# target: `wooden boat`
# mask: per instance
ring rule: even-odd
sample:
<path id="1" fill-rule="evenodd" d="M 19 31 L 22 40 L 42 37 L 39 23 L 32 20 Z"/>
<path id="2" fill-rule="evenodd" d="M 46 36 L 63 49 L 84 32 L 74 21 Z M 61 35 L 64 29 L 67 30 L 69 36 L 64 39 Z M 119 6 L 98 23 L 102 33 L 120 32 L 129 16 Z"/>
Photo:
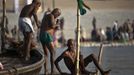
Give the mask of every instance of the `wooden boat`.
<path id="1" fill-rule="evenodd" d="M 0 60 L 3 65 L 4 65 L 4 69 L 0 71 L 0 75 L 39 75 L 39 73 L 41 69 L 42 65 L 44 62 L 44 58 L 42 54 L 37 50 L 36 49 L 32 50 L 31 50 L 30 54 L 31 56 L 30 60 L 26 61 L 22 60 L 19 56 L 16 51 L 12 49 L 8 49 L 7 52 L 0 54 Z"/>
<path id="2" fill-rule="evenodd" d="M 0 75 L 39 75 L 39 73 L 41 69 L 42 65 L 44 62 L 44 58 L 42 54 L 37 50 L 36 49 L 32 50 L 31 50 L 30 54 L 31 56 L 30 60 L 26 61 L 25 61 L 19 57 L 19 55 L 17 51 L 17 48 L 12 48 L 4 49 L 6 48 L 5 45 L 5 39 L 6 41 L 5 34 L 5 29 L 9 29 L 5 27 L 7 26 L 6 22 L 7 20 L 6 17 L 6 0 L 4 0 L 2 1 L 3 7 L 3 16 L 1 26 L 1 47 L 0 62 L 4 65 L 4 69 L 2 70 L 0 70 Z"/>

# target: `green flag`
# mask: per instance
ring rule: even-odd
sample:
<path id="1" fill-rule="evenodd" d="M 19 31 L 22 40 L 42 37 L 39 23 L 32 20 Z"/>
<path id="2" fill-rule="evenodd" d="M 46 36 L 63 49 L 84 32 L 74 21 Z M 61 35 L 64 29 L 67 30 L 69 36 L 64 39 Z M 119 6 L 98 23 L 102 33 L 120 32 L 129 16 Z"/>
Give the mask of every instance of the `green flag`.
<path id="1" fill-rule="evenodd" d="M 80 9 L 80 14 L 83 15 L 87 12 L 86 11 L 83 7 L 83 0 L 77 0 L 79 9 Z"/>

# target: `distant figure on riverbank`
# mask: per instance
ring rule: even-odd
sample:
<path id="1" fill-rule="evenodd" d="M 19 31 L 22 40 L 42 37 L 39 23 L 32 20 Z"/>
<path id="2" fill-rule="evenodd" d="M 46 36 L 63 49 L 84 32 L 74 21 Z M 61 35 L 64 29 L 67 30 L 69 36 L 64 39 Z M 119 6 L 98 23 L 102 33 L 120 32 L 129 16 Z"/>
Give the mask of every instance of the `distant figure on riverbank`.
<path id="1" fill-rule="evenodd" d="M 24 39 L 24 43 L 22 48 L 20 49 L 22 49 L 22 53 L 25 60 L 29 60 L 30 58 L 30 48 L 32 44 L 32 39 L 31 41 L 34 31 L 31 20 L 32 15 L 33 16 L 37 26 L 39 29 L 39 23 L 37 15 L 37 12 L 40 6 L 41 6 L 41 2 L 38 0 L 33 0 L 31 4 L 24 6 L 24 7 L 21 12 L 19 18 L 19 28 L 22 33 L 23 33 Z"/>
<path id="2" fill-rule="evenodd" d="M 86 31 L 84 27 L 80 26 L 80 41 L 83 42 L 87 41 L 86 35 Z M 77 38 L 77 27 L 75 30 L 75 41 Z"/>
<path id="3" fill-rule="evenodd" d="M 106 35 L 107 39 L 106 37 L 107 41 L 108 41 L 112 42 L 113 40 L 113 33 L 111 28 L 110 27 L 106 27 Z"/>
<path id="4" fill-rule="evenodd" d="M 93 29 L 96 29 L 96 18 L 94 16 L 92 22 Z"/>
<path id="5" fill-rule="evenodd" d="M 55 64 L 58 71 L 62 74 L 62 69 L 61 71 L 60 67 L 58 63 L 63 59 L 64 59 L 64 62 L 66 66 L 69 70 L 71 73 L 71 75 L 75 75 L 76 72 L 75 71 L 76 61 L 77 63 L 76 58 L 77 58 L 76 53 L 75 44 L 73 39 L 69 39 L 67 43 L 67 48 L 68 46 L 67 50 L 66 50 L 55 60 Z M 111 70 L 105 71 L 103 70 L 98 63 L 97 59 L 96 59 L 94 54 L 92 54 L 88 56 L 85 58 L 82 57 L 84 56 L 80 54 L 80 62 L 79 60 L 80 66 L 80 73 L 86 75 L 90 74 L 91 73 L 84 68 L 89 64 L 89 63 L 93 61 L 93 62 L 99 70 L 100 71 L 102 75 L 108 75 L 110 71 Z"/>
<path id="6" fill-rule="evenodd" d="M 100 30 L 98 28 L 97 30 L 96 21 L 97 23 L 96 17 L 93 17 L 92 23 L 93 29 L 91 32 L 91 40 L 95 42 L 100 42 L 101 38 L 100 34 Z"/>
<path id="7" fill-rule="evenodd" d="M 50 52 L 50 56 L 51 70 L 51 74 L 55 73 L 54 72 L 54 60 L 55 54 L 54 39 L 53 38 L 56 30 L 55 30 L 57 26 L 58 28 L 57 23 L 59 22 L 56 22 L 57 18 L 61 15 L 61 10 L 59 8 L 55 8 L 50 14 L 44 16 L 42 20 L 40 32 L 40 39 L 44 52 L 45 63 L 44 64 L 44 71 L 46 75 L 48 72 L 48 66 L 47 68 L 48 64 L 48 50 Z"/>
<path id="8" fill-rule="evenodd" d="M 60 31 L 60 36 L 58 40 L 59 44 L 60 42 L 62 46 L 65 46 L 66 42 L 66 40 L 64 34 L 64 29 L 65 21 L 64 17 L 62 17 L 59 19 Z"/>

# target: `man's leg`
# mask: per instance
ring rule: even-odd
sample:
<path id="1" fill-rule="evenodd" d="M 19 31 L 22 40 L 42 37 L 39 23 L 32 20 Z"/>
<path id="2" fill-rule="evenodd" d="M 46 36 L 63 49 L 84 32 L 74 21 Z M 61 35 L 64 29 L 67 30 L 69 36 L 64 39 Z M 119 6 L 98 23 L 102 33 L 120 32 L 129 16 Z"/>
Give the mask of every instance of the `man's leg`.
<path id="1" fill-rule="evenodd" d="M 47 46 L 50 52 L 50 57 L 51 69 L 51 74 L 55 73 L 54 72 L 54 61 L 55 53 L 54 46 L 53 42 L 52 42 L 47 45 Z"/>
<path id="2" fill-rule="evenodd" d="M 81 73 L 85 75 L 85 74 L 88 75 L 91 73 L 84 68 L 88 65 L 89 62 L 90 64 L 91 60 L 92 59 L 83 59 L 83 55 L 80 55 L 80 69 Z"/>
<path id="3" fill-rule="evenodd" d="M 31 43 L 32 39 L 31 41 L 32 37 L 32 32 L 25 32 L 24 35 L 24 50 L 23 48 L 24 52 L 24 56 L 25 60 L 29 60 L 30 58 L 30 51 Z"/>
<path id="4" fill-rule="evenodd" d="M 97 59 L 94 54 L 92 54 L 88 56 L 84 59 L 85 64 L 84 62 L 84 65 L 87 66 L 89 62 L 93 61 L 96 67 L 98 68 L 102 75 L 109 75 L 107 74 L 111 71 L 110 70 L 106 71 L 103 70 L 100 66 L 97 60 Z"/>
<path id="5" fill-rule="evenodd" d="M 45 63 L 44 64 L 44 74 L 47 75 L 48 71 L 47 67 L 48 63 L 48 50 L 46 46 L 47 45 L 44 45 L 42 44 L 44 52 Z"/>

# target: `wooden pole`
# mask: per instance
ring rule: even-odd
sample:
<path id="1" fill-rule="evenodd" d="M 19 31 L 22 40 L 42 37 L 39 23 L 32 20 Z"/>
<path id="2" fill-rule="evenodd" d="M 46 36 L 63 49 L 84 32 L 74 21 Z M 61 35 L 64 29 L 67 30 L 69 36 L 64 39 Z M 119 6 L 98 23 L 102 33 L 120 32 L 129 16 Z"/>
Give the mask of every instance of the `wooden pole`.
<path id="1" fill-rule="evenodd" d="M 47 0 L 42 0 L 42 9 L 44 12 L 45 8 L 45 1 Z"/>
<path id="2" fill-rule="evenodd" d="M 76 75 L 79 75 L 79 62 L 80 50 L 80 12 L 78 6 L 77 7 L 77 33 L 76 46 L 76 53 L 77 57 L 76 68 Z"/>
<path id="3" fill-rule="evenodd" d="M 52 0 L 53 10 L 55 7 L 55 0 Z"/>
<path id="4" fill-rule="evenodd" d="M 15 0 L 14 3 L 14 9 L 15 13 L 18 13 L 19 11 L 19 0 Z"/>
<path id="5" fill-rule="evenodd" d="M 98 61 L 99 65 L 100 65 L 102 61 L 103 49 L 103 44 L 101 44 L 100 47 L 99 56 L 98 57 Z M 99 75 L 99 72 L 97 68 L 97 74 L 95 75 Z"/>
<path id="6" fill-rule="evenodd" d="M 1 33 L 1 43 L 2 41 L 1 48 L 1 52 L 4 52 L 5 46 L 5 31 L 4 27 L 5 29 L 6 19 L 6 0 L 3 0 L 3 16 L 2 20 Z"/>

